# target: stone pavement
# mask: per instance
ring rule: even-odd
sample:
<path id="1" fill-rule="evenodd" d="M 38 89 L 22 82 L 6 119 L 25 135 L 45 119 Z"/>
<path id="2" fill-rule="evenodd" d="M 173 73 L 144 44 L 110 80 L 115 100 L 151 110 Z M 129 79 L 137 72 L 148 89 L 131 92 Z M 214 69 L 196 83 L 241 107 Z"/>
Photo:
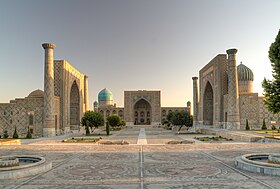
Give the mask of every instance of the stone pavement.
<path id="1" fill-rule="evenodd" d="M 115 140 L 120 139 L 133 141 L 132 145 L 112 145 L 66 144 L 60 143 L 61 137 L 49 139 L 44 139 L 26 144 L 10 146 L 0 146 L 0 155 L 21 155 L 26 154 L 39 155 L 52 160 L 53 164 L 53 169 L 43 174 L 32 177 L 7 180 L 0 180 L 0 188 L 9 189 L 15 188 L 24 189 L 73 189 L 167 189 L 259 189 L 280 188 L 280 181 L 279 177 L 257 174 L 239 170 L 235 168 L 234 163 L 235 157 L 248 153 L 261 152 L 268 152 L 279 153 L 280 148 L 280 144 L 240 143 L 231 142 L 223 143 L 200 143 L 181 145 L 166 145 L 166 141 L 188 139 L 193 138 L 194 135 L 177 135 L 172 132 L 158 128 L 151 128 L 145 127 L 145 134 L 148 145 L 137 145 L 138 137 L 144 140 L 144 134 L 139 135 L 141 127 L 137 128 L 130 128 L 121 131 L 107 138 L 109 140 Z"/>

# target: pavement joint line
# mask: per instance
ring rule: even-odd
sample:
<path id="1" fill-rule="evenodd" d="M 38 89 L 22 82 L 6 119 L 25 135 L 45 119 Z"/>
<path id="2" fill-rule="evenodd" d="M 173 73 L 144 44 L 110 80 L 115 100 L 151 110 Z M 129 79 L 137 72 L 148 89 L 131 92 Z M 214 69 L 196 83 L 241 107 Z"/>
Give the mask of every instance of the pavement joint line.
<path id="1" fill-rule="evenodd" d="M 140 150 L 140 182 L 141 180 L 140 185 L 140 189 L 144 189 L 144 176 L 143 171 L 144 173 L 143 161 L 144 157 L 143 156 L 143 145 L 141 145 Z"/>
<path id="2" fill-rule="evenodd" d="M 34 176 L 19 184 L 9 189 L 16 189 L 22 186 L 35 179 L 38 178 L 38 177 L 43 175 L 49 172 L 62 165 L 81 155 L 82 154 L 77 154 L 67 159 L 66 160 L 59 163 L 51 169 L 45 172 Z"/>
<path id="3" fill-rule="evenodd" d="M 267 187 L 270 189 L 278 189 L 270 185 L 265 182 L 258 179 L 243 172 L 229 165 L 216 157 L 208 153 L 201 151 L 199 152 L 211 158 L 212 159 L 217 161 L 223 165 L 238 173 L 246 177 Z"/>

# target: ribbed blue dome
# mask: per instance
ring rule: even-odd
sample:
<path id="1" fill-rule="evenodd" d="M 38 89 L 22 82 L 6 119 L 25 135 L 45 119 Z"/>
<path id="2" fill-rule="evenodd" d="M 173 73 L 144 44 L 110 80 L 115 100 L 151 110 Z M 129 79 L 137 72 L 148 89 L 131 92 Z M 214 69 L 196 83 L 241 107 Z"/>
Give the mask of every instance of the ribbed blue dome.
<path id="1" fill-rule="evenodd" d="M 98 100 L 99 102 L 102 101 L 112 101 L 113 99 L 113 95 L 111 91 L 106 88 L 105 88 L 99 92 L 98 96 Z"/>
<path id="2" fill-rule="evenodd" d="M 237 66 L 238 80 L 241 81 L 253 81 L 254 79 L 254 75 L 251 69 L 246 66 L 241 62 L 241 64 Z"/>

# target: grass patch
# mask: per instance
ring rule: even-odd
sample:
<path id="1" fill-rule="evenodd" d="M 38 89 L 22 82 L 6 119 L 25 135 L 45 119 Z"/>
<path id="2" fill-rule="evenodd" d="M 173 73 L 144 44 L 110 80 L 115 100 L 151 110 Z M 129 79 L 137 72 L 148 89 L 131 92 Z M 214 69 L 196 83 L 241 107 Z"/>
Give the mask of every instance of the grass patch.
<path id="1" fill-rule="evenodd" d="M 110 131 L 120 131 L 122 128 L 123 127 L 110 127 Z"/>
<path id="2" fill-rule="evenodd" d="M 0 138 L 1 141 L 6 140 L 10 140 L 8 141 L 13 140 L 20 139 L 23 140 L 21 139 L 26 139 L 30 140 L 27 138 L 22 138 L 18 137 L 20 138 Z M 35 138 L 30 138 L 33 139 L 37 139 Z"/>
<path id="3" fill-rule="evenodd" d="M 70 143 L 95 143 L 99 141 L 101 139 L 97 138 L 73 138 L 69 139 L 66 139 L 61 142 Z"/>
<path id="4" fill-rule="evenodd" d="M 258 131 L 253 131 L 259 134 L 266 134 L 276 136 L 280 136 L 280 130 L 256 130 Z"/>
<path id="5" fill-rule="evenodd" d="M 89 135 L 86 136 L 109 136 L 113 134 L 106 135 L 108 134 L 102 133 L 93 133 Z"/>
<path id="6" fill-rule="evenodd" d="M 207 141 L 205 142 L 210 141 L 230 141 L 233 139 L 229 139 L 225 138 L 218 136 L 220 137 L 194 137 L 194 139 L 201 141 Z"/>

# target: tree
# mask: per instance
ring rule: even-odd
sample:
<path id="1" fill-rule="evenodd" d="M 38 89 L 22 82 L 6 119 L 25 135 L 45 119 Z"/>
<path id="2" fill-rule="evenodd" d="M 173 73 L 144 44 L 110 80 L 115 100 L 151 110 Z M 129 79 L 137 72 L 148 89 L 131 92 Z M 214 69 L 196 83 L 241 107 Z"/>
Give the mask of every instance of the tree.
<path id="1" fill-rule="evenodd" d="M 120 117 L 116 114 L 114 114 L 110 116 L 107 118 L 107 120 L 110 126 L 114 127 L 119 126 L 121 121 Z"/>
<path id="2" fill-rule="evenodd" d="M 91 134 L 90 133 L 89 130 L 89 126 L 91 129 L 94 127 L 94 129 L 98 128 L 100 125 L 104 125 L 104 120 L 103 115 L 98 112 L 89 111 L 85 112 L 83 117 L 82 118 L 81 122 L 82 126 L 86 126 L 86 132 L 89 132 L 89 133 L 85 133 L 87 134 Z M 92 131 L 93 133 L 94 131 L 94 130 Z"/>
<path id="3" fill-rule="evenodd" d="M 179 127 L 178 131 L 178 135 L 179 134 L 182 127 L 185 126 L 186 126 L 188 130 L 191 126 L 192 128 L 193 122 L 193 117 L 189 114 L 190 113 L 186 111 L 183 111 L 179 112 L 171 112 L 167 115 L 167 119 L 172 125 L 177 126 Z"/>
<path id="4" fill-rule="evenodd" d="M 26 137 L 28 139 L 32 139 L 32 135 L 29 127 L 28 126 L 28 131 Z"/>
<path id="5" fill-rule="evenodd" d="M 18 139 L 19 137 L 17 131 L 17 130 L 16 126 L 14 132 L 13 137 L 14 139 Z"/>
<path id="6" fill-rule="evenodd" d="M 267 130 L 266 123 L 265 124 L 265 119 L 263 119 L 263 124 L 261 128 L 263 130 Z"/>
<path id="7" fill-rule="evenodd" d="M 5 130 L 3 136 L 3 138 L 8 138 L 9 136 L 8 132 L 9 131 Z"/>
<path id="8" fill-rule="evenodd" d="M 280 29 L 276 37 L 275 42 L 271 44 L 269 51 L 269 58 L 271 63 L 272 69 L 272 73 L 273 79 L 268 81 L 265 77 L 262 83 L 262 86 L 264 90 L 264 103 L 268 109 L 270 111 L 275 114 L 280 112 Z"/>
<path id="9" fill-rule="evenodd" d="M 248 119 L 246 119 L 246 128 L 244 129 L 249 130 L 250 130 L 250 127 L 248 123 Z"/>

